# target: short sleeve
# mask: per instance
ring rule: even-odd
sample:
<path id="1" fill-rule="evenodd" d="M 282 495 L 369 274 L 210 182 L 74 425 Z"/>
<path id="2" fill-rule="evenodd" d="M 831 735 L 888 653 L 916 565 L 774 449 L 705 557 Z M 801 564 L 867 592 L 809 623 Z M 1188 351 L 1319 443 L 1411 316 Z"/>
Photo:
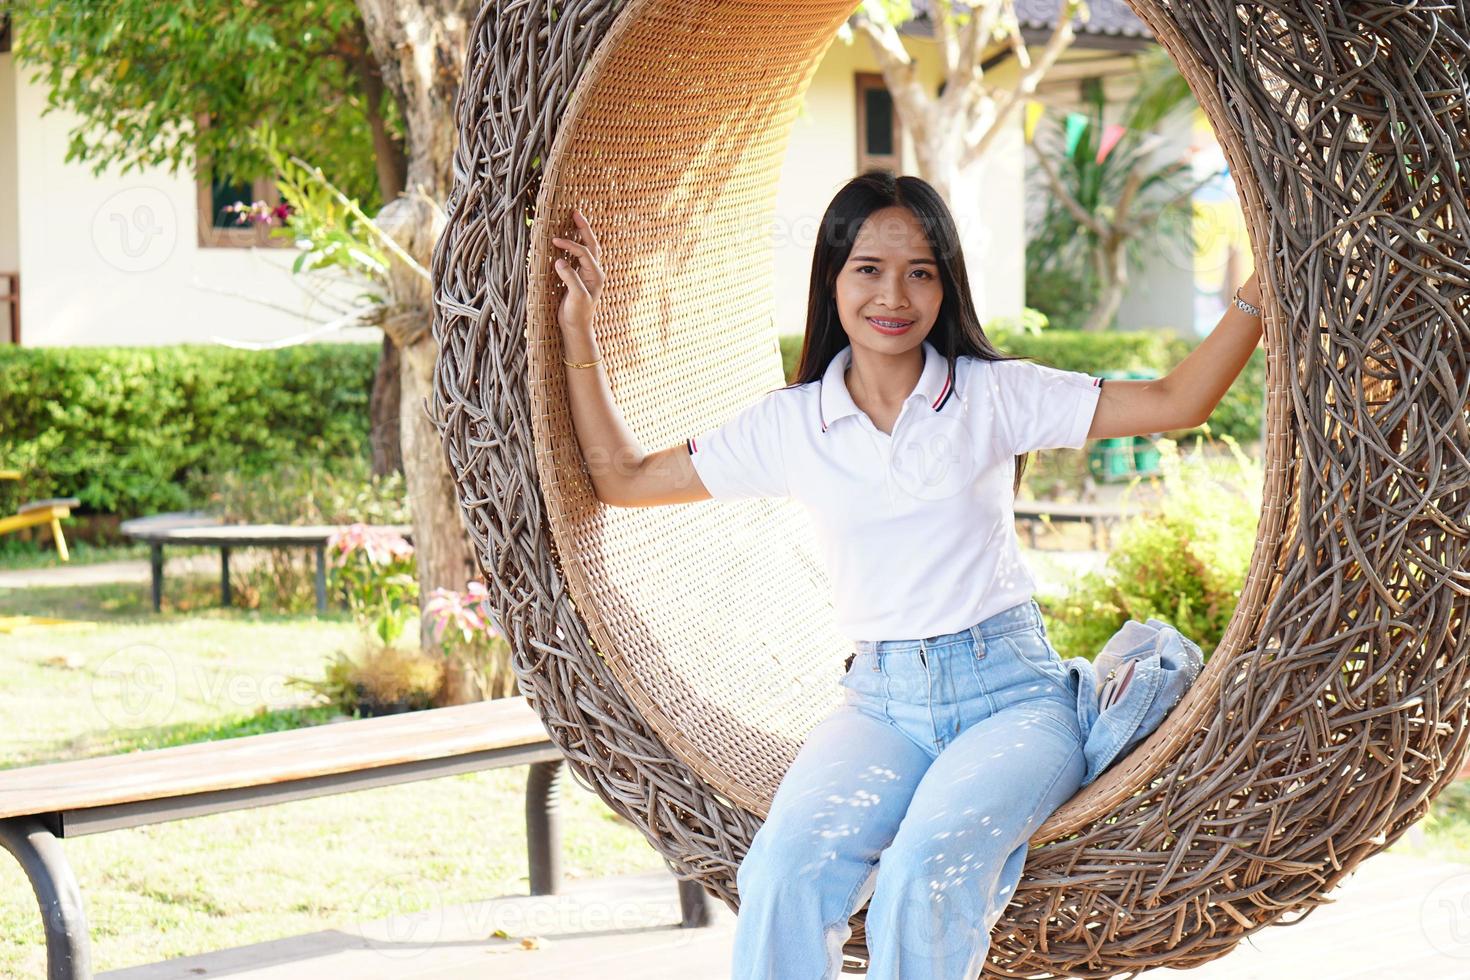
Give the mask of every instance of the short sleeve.
<path id="1" fill-rule="evenodd" d="M 738 412 L 724 423 L 686 440 L 692 465 L 714 500 L 735 500 L 756 497 L 789 497 L 781 412 L 793 402 L 781 398 L 782 388 L 768 393 Z"/>
<path id="2" fill-rule="evenodd" d="M 1059 448 L 1079 449 L 1084 446 L 1100 396 L 1103 379 L 1084 372 L 1068 371 L 1025 360 L 988 361 L 1000 431 L 1014 455 L 1040 450 Z"/>

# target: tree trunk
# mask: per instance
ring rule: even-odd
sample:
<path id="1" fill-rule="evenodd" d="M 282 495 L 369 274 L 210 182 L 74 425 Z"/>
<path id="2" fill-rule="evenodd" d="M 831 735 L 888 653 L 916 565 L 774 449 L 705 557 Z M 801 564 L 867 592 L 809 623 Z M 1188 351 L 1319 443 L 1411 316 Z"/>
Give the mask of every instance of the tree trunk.
<path id="1" fill-rule="evenodd" d="M 423 405 L 430 398 L 437 348 L 428 334 L 421 340 L 404 348 L 401 380 L 403 395 L 400 421 L 404 453 L 406 490 L 412 506 L 413 539 L 422 600 L 426 600 L 433 588 L 442 587 L 463 593 L 476 570 L 457 500 L 454 481 L 445 460 L 441 438 Z M 424 650 L 438 650 L 432 636 L 432 624 L 426 616 L 421 623 L 421 639 Z"/>
<path id="2" fill-rule="evenodd" d="M 1110 329 L 1126 292 L 1128 281 L 1126 238 L 1115 238 L 1100 248 L 1098 265 L 1103 285 L 1095 304 L 1082 328 L 1085 331 L 1101 332 Z"/>
<path id="3" fill-rule="evenodd" d="M 402 110 L 407 138 L 406 193 L 388 202 L 374 220 L 425 269 L 431 265 L 432 250 L 446 220 L 442 205 L 450 191 L 455 130 L 454 111 L 466 53 L 467 33 L 479 4 L 438 0 L 357 0 L 365 31 L 383 80 Z M 476 568 L 438 431 L 427 413 L 438 350 L 430 330 L 433 312 L 431 283 L 404 262 L 394 261 L 389 268 L 389 314 L 382 323 L 385 333 L 398 349 L 401 392 L 399 414 L 403 466 L 412 521 L 421 603 L 438 587 L 464 592 Z M 420 642 L 424 651 L 438 653 L 428 617 L 421 617 Z M 463 690 L 447 692 L 449 704 L 474 697 Z"/>
<path id="4" fill-rule="evenodd" d="M 993 314 L 988 310 L 984 274 L 994 239 L 994 233 L 985 217 L 980 175 L 983 166 L 978 160 L 965 167 L 961 167 L 959 147 L 941 140 L 935 140 L 936 145 L 915 150 L 919 159 L 919 176 L 930 183 L 948 204 L 956 223 L 974 305 L 982 323 Z"/>
<path id="5" fill-rule="evenodd" d="M 371 473 L 376 477 L 403 471 L 403 457 L 400 439 L 400 359 L 397 347 L 385 332 L 382 341 L 379 363 L 376 370 L 369 403 L 371 426 L 370 438 L 372 453 Z"/>

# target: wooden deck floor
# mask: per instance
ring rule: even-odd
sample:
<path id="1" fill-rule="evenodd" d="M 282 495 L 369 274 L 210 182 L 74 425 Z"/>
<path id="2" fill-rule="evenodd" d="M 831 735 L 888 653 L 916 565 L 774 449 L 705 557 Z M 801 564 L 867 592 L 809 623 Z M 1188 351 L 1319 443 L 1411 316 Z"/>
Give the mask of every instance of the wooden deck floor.
<path id="1" fill-rule="evenodd" d="M 679 929 L 677 895 L 669 875 L 657 873 L 572 883 L 562 895 L 547 897 L 512 896 L 128 969 L 98 974 L 99 980 L 187 980 L 224 976 L 236 980 L 469 980 L 473 978 L 594 978 L 598 980 L 726 980 L 734 917 L 721 903 L 713 902 L 714 924 L 706 929 Z M 1365 862 L 1335 893 L 1336 903 L 1316 910 L 1296 925 L 1269 928 L 1247 939 L 1230 955 L 1194 971 L 1156 970 L 1146 977 L 1198 980 L 1348 980 L 1470 977 L 1470 867 L 1387 853 Z M 520 937 L 537 936 L 537 948 L 523 948 Z M 493 938 L 500 929 L 510 938 Z"/>

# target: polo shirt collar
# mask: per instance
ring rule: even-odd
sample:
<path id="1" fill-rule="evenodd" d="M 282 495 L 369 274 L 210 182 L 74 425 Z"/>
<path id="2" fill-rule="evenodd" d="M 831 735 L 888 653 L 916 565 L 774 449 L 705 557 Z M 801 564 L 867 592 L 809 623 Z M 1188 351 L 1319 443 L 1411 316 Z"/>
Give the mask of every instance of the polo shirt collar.
<path id="1" fill-rule="evenodd" d="M 820 384 L 820 407 L 822 426 L 824 432 L 840 417 L 860 413 L 846 385 L 844 374 L 851 361 L 852 350 L 850 343 L 834 356 L 825 371 Z M 954 389 L 953 366 L 927 339 L 921 342 L 924 354 L 924 366 L 916 387 L 910 395 L 910 399 L 922 397 L 932 410 L 939 411 L 951 400 Z"/>

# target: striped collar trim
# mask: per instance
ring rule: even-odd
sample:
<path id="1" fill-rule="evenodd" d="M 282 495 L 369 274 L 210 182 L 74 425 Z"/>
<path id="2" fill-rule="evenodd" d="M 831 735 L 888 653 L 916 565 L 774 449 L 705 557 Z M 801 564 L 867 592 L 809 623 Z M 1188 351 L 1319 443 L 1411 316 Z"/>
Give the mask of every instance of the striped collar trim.
<path id="1" fill-rule="evenodd" d="M 820 380 L 819 389 L 819 412 L 821 420 L 821 431 L 826 432 L 839 418 L 860 413 L 845 383 L 844 375 L 851 360 L 851 345 L 845 347 L 832 359 Z M 933 411 L 939 412 L 951 401 L 956 389 L 955 364 L 944 357 L 926 339 L 922 344 L 925 360 L 921 376 L 910 398 L 922 397 Z"/>

